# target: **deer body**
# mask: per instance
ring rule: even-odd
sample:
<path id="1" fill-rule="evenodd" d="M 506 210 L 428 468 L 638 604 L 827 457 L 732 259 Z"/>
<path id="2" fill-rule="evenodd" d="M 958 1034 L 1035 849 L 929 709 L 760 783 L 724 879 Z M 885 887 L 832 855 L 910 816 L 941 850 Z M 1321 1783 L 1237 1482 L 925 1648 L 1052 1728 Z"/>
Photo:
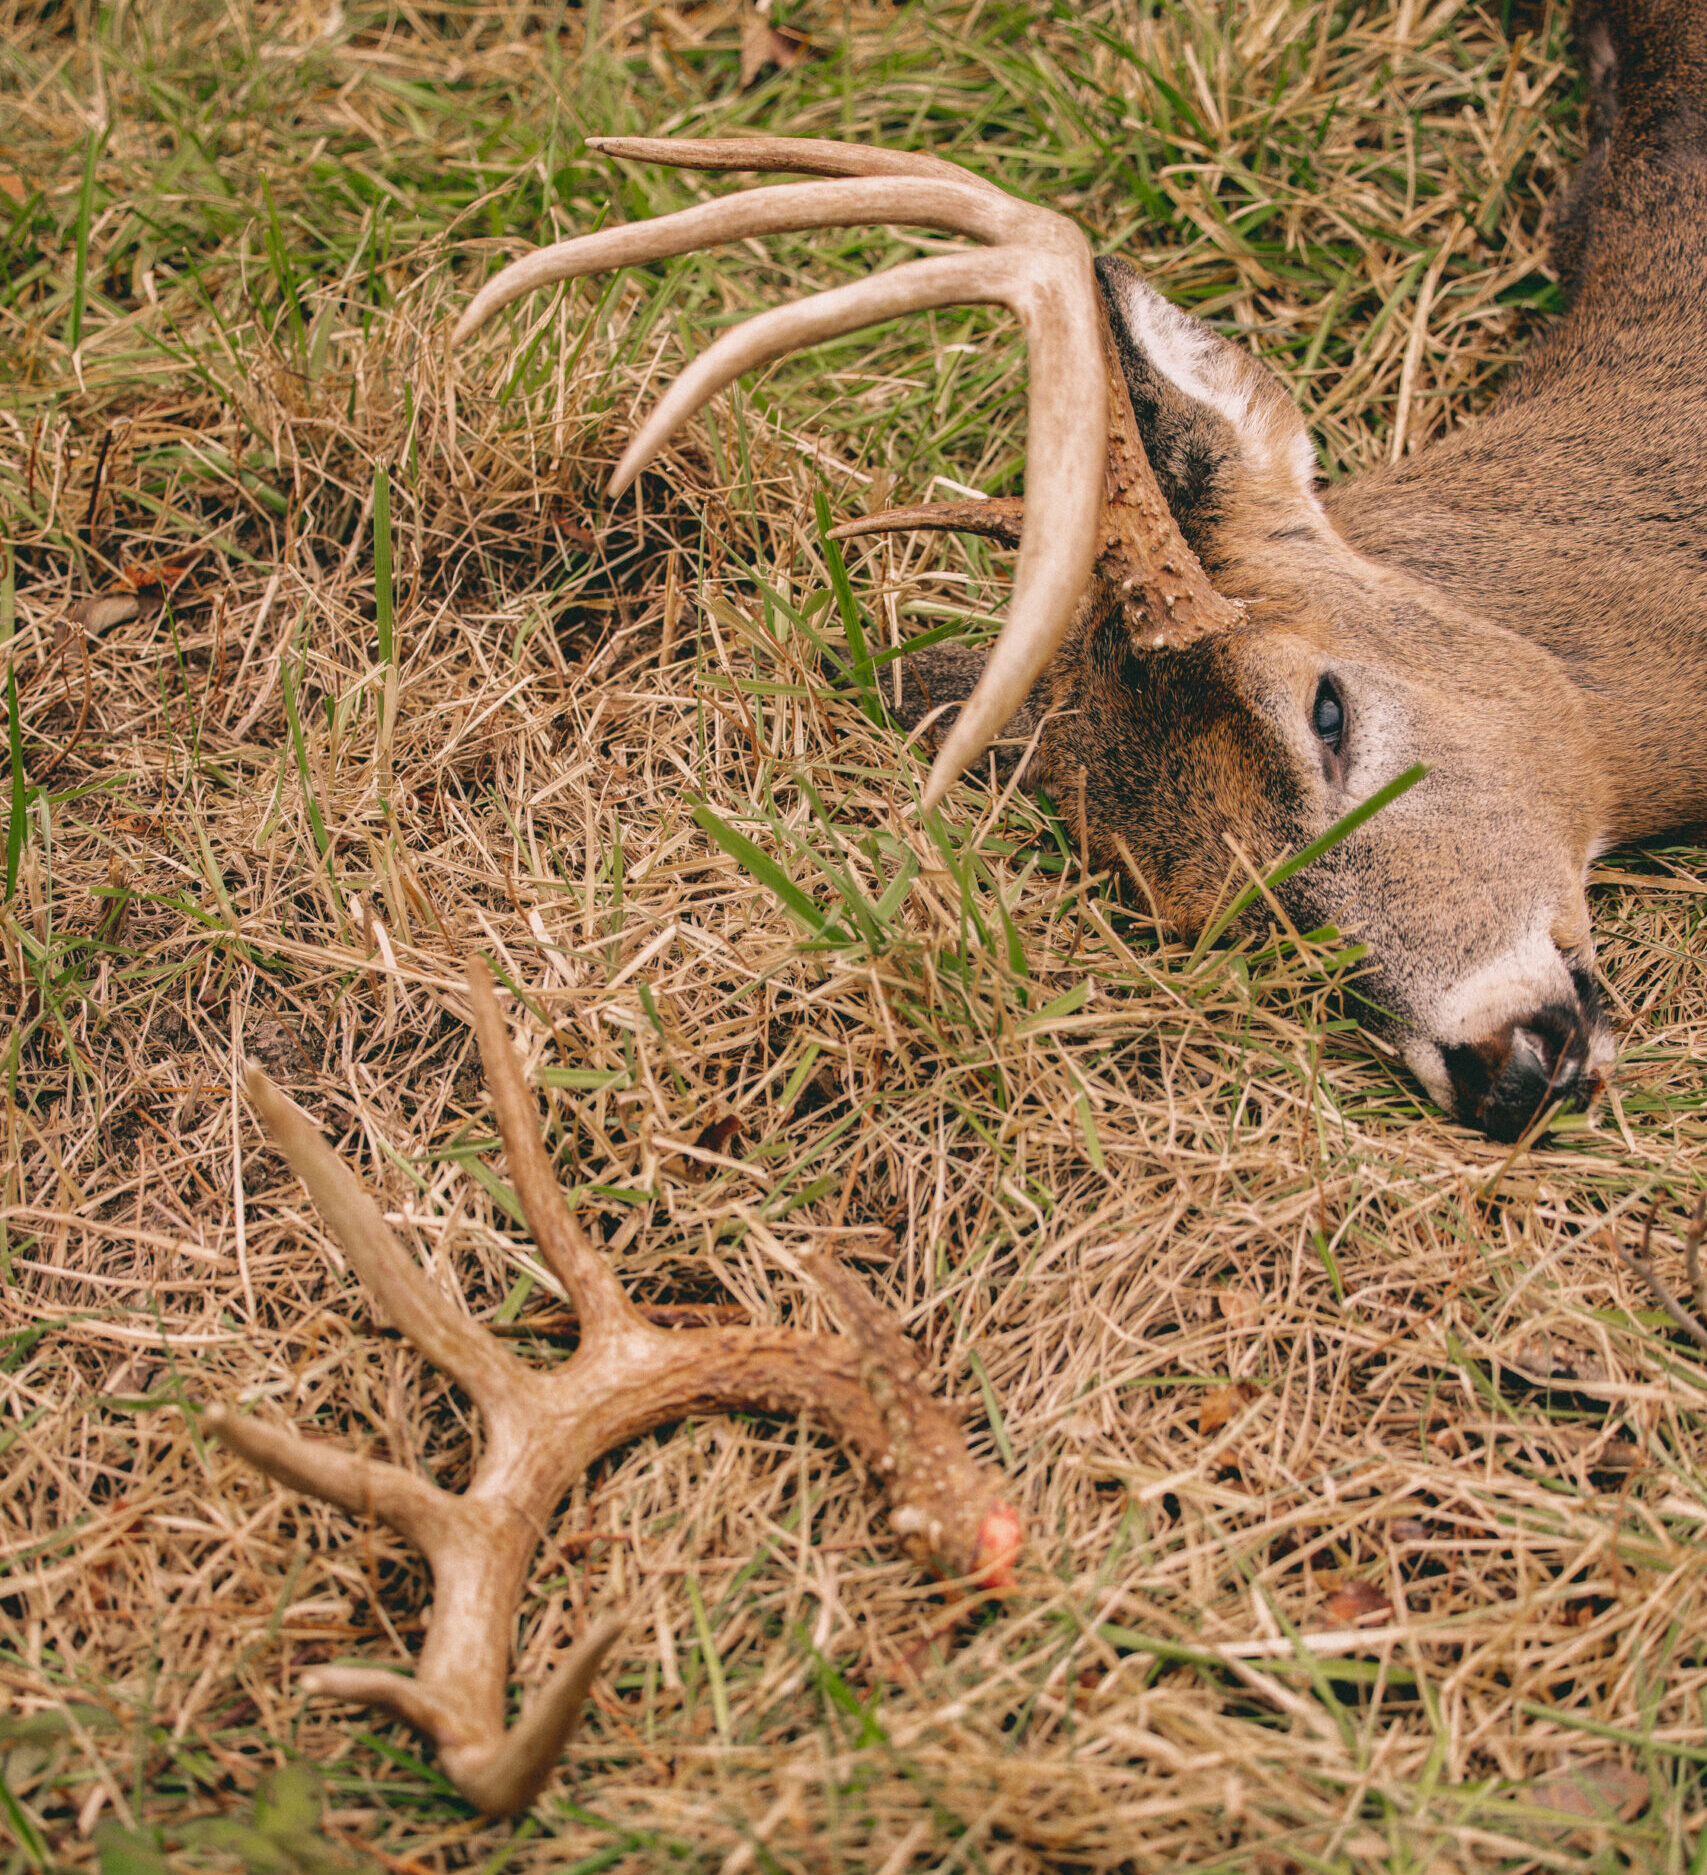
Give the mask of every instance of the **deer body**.
<path id="1" fill-rule="evenodd" d="M 904 219 L 988 244 L 918 262 L 756 317 L 717 340 L 661 401 L 612 479 L 618 493 L 691 409 L 755 363 L 906 308 L 995 300 L 1018 315 L 1033 355 L 1025 500 L 892 510 L 837 531 L 966 526 L 1021 546 L 1008 624 L 988 660 L 945 646 L 914 660 L 904 718 L 948 729 L 922 799 L 928 810 L 1003 728 L 1101 863 L 1132 875 L 1161 914 L 1188 936 L 1203 929 L 1225 897 L 1233 867 L 1265 866 L 1312 842 L 1417 763 L 1425 777 L 1279 889 L 1300 928 L 1332 925 L 1368 945 L 1364 1007 L 1447 1111 L 1505 1141 L 1597 1090 L 1614 1051 L 1594 984 L 1586 869 L 1608 845 L 1707 820 L 1707 743 L 1694 732 L 1707 692 L 1707 643 L 1697 622 L 1707 501 L 1707 0 L 1580 0 L 1574 26 L 1591 81 L 1590 152 L 1557 220 L 1556 244 L 1568 309 L 1485 416 L 1406 460 L 1324 493 L 1314 487 L 1314 452 L 1294 401 L 1261 361 L 1163 300 L 1127 262 L 1098 261 L 1072 224 L 928 155 L 792 140 L 606 141 L 613 154 L 707 167 L 802 171 L 832 180 L 765 188 L 541 250 L 488 281 L 458 325 L 459 337 L 508 300 L 544 282 L 786 228 Z"/>

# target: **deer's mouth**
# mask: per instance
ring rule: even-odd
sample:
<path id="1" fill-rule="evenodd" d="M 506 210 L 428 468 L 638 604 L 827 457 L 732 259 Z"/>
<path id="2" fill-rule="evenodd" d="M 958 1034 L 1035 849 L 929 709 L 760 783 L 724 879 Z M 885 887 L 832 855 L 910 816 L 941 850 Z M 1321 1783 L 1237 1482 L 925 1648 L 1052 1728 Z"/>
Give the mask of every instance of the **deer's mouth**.
<path id="1" fill-rule="evenodd" d="M 1581 1005 L 1554 1004 L 1533 1012 L 1475 1043 L 1448 1046 L 1441 1051 L 1457 1117 L 1503 1143 L 1513 1143 L 1561 1102 L 1569 1111 L 1582 1108 L 1600 1091 L 1605 1070 L 1594 1058 L 1598 1024 Z"/>
<path id="2" fill-rule="evenodd" d="M 1555 1110 L 1576 1111 L 1585 1107 L 1601 1092 L 1613 1056 L 1613 1041 L 1592 976 L 1559 960 L 1562 990 L 1519 1005 L 1513 1013 L 1488 1013 L 1492 1019 L 1460 1031 L 1461 1039 L 1414 1040 L 1403 1050 L 1409 1065 L 1451 1116 L 1502 1143 L 1515 1143 Z"/>

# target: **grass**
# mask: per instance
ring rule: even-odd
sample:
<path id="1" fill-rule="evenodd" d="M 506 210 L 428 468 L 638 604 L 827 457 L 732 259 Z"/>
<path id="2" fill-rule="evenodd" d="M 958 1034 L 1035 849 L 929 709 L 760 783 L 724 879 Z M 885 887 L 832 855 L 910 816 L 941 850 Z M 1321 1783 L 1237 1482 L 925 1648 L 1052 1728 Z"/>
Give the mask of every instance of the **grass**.
<path id="1" fill-rule="evenodd" d="M 1680 844 L 1604 861 L 1595 924 L 1624 1047 L 1615 1088 L 1594 1117 L 1516 1155 L 1450 1128 L 1345 1017 L 1350 952 L 1287 937 L 1194 955 L 1080 868 L 1046 805 L 960 789 L 938 830 L 913 817 L 921 774 L 879 705 L 900 641 L 990 630 L 1008 566 L 978 543 L 878 544 L 841 569 L 823 525 L 885 500 L 1020 486 L 1025 358 L 1000 316 L 941 312 L 783 364 L 718 402 L 623 503 L 599 494 L 634 406 L 728 321 L 920 250 L 905 232 L 854 229 L 691 258 L 518 306 L 453 361 L 443 338 L 476 282 L 530 242 L 699 200 L 728 184 L 590 159 L 588 133 L 765 129 L 928 147 L 1057 205 L 1272 362 L 1310 413 L 1327 477 L 1352 473 L 1473 413 L 1558 301 L 1543 251 L 1543 206 L 1579 147 L 1558 8 L 1502 19 L 1465 7 L 809 7 L 788 10 L 810 55 L 743 88 L 736 8 L 0 3 L 0 618 L 9 683 L 3 1149 L 0 1153 L 0 1853 L 9 1869 L 363 1865 L 388 1869 L 1700 1869 L 1707 1798 L 1705 1371 L 1613 1255 L 1657 1203 L 1662 1263 L 1704 1172 L 1703 852 Z M 563 1508 L 524 1609 L 519 1685 L 590 1609 L 627 1594 L 638 1614 L 555 1781 L 521 1824 L 473 1820 L 405 1734 L 295 1692 L 315 1660 L 402 1658 L 423 1627 L 425 1574 L 393 1539 L 264 1485 L 198 1438 L 186 1402 L 235 1397 L 459 1477 L 473 1436 L 461 1401 L 378 1325 L 235 1089 L 255 1060 L 320 1116 L 447 1286 L 550 1362 L 564 1344 L 493 1149 L 456 984 L 475 948 L 506 973 L 568 1183 L 636 1293 L 815 1320 L 791 1252 L 837 1242 L 899 1309 L 1023 1508 L 1032 1537 L 1018 1594 L 961 1626 L 889 1539 L 868 1486 L 806 1426 L 755 1418 L 691 1424 L 609 1456 Z M 139 616 L 83 631 L 72 605 L 134 586 Z"/>

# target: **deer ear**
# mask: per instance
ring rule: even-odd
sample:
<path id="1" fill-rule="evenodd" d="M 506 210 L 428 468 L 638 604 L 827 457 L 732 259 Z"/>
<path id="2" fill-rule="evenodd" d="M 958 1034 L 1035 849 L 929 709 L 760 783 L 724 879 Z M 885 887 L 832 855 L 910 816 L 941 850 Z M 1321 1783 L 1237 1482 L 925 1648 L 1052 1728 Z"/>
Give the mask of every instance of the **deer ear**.
<path id="1" fill-rule="evenodd" d="M 1233 541 L 1307 527 L 1312 531 L 1327 524 L 1313 492 L 1316 457 L 1301 416 L 1286 388 L 1260 360 L 1166 300 L 1123 260 L 1105 257 L 1095 267 L 1143 444 L 1160 487 L 1186 540 L 1212 576 L 1236 556 Z"/>

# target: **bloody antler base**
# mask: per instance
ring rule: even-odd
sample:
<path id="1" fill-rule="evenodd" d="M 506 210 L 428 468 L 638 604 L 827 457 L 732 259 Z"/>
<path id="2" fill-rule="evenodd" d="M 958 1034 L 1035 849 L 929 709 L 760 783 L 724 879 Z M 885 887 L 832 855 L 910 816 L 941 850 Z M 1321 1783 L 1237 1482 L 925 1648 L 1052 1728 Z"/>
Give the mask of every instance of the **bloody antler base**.
<path id="1" fill-rule="evenodd" d="M 249 1095 L 363 1281 L 400 1332 L 465 1391 L 486 1420 L 486 1443 L 467 1490 L 448 1493 L 401 1466 L 370 1460 L 215 1404 L 204 1412 L 205 1428 L 273 1479 L 358 1515 L 375 1514 L 426 1555 L 435 1583 L 431 1624 L 412 1677 L 379 1668 L 322 1667 L 304 1675 L 304 1690 L 388 1709 L 436 1742 L 444 1771 L 470 1803 L 490 1815 L 526 1808 L 551 1770 L 621 1621 L 605 1614 L 563 1656 L 506 1731 L 505 1704 L 514 1628 L 530 1561 L 558 1501 L 596 1457 L 656 1426 L 698 1412 L 743 1408 L 814 1415 L 882 1481 L 903 1547 L 938 1573 L 994 1588 L 1007 1584 L 1022 1531 L 993 1474 L 969 1458 L 957 1412 L 921 1385 L 918 1358 L 892 1318 L 848 1272 L 820 1257 L 807 1263 L 850 1331 L 840 1336 L 754 1326 L 666 1330 L 645 1321 L 566 1207 L 538 1131 L 538 1119 L 483 965 L 472 964 L 468 979 L 473 1018 L 514 1186 L 540 1252 L 579 1312 L 581 1340 L 574 1357 L 547 1375 L 523 1363 L 429 1284 L 351 1171 L 298 1108 L 258 1071 L 249 1075 Z"/>

